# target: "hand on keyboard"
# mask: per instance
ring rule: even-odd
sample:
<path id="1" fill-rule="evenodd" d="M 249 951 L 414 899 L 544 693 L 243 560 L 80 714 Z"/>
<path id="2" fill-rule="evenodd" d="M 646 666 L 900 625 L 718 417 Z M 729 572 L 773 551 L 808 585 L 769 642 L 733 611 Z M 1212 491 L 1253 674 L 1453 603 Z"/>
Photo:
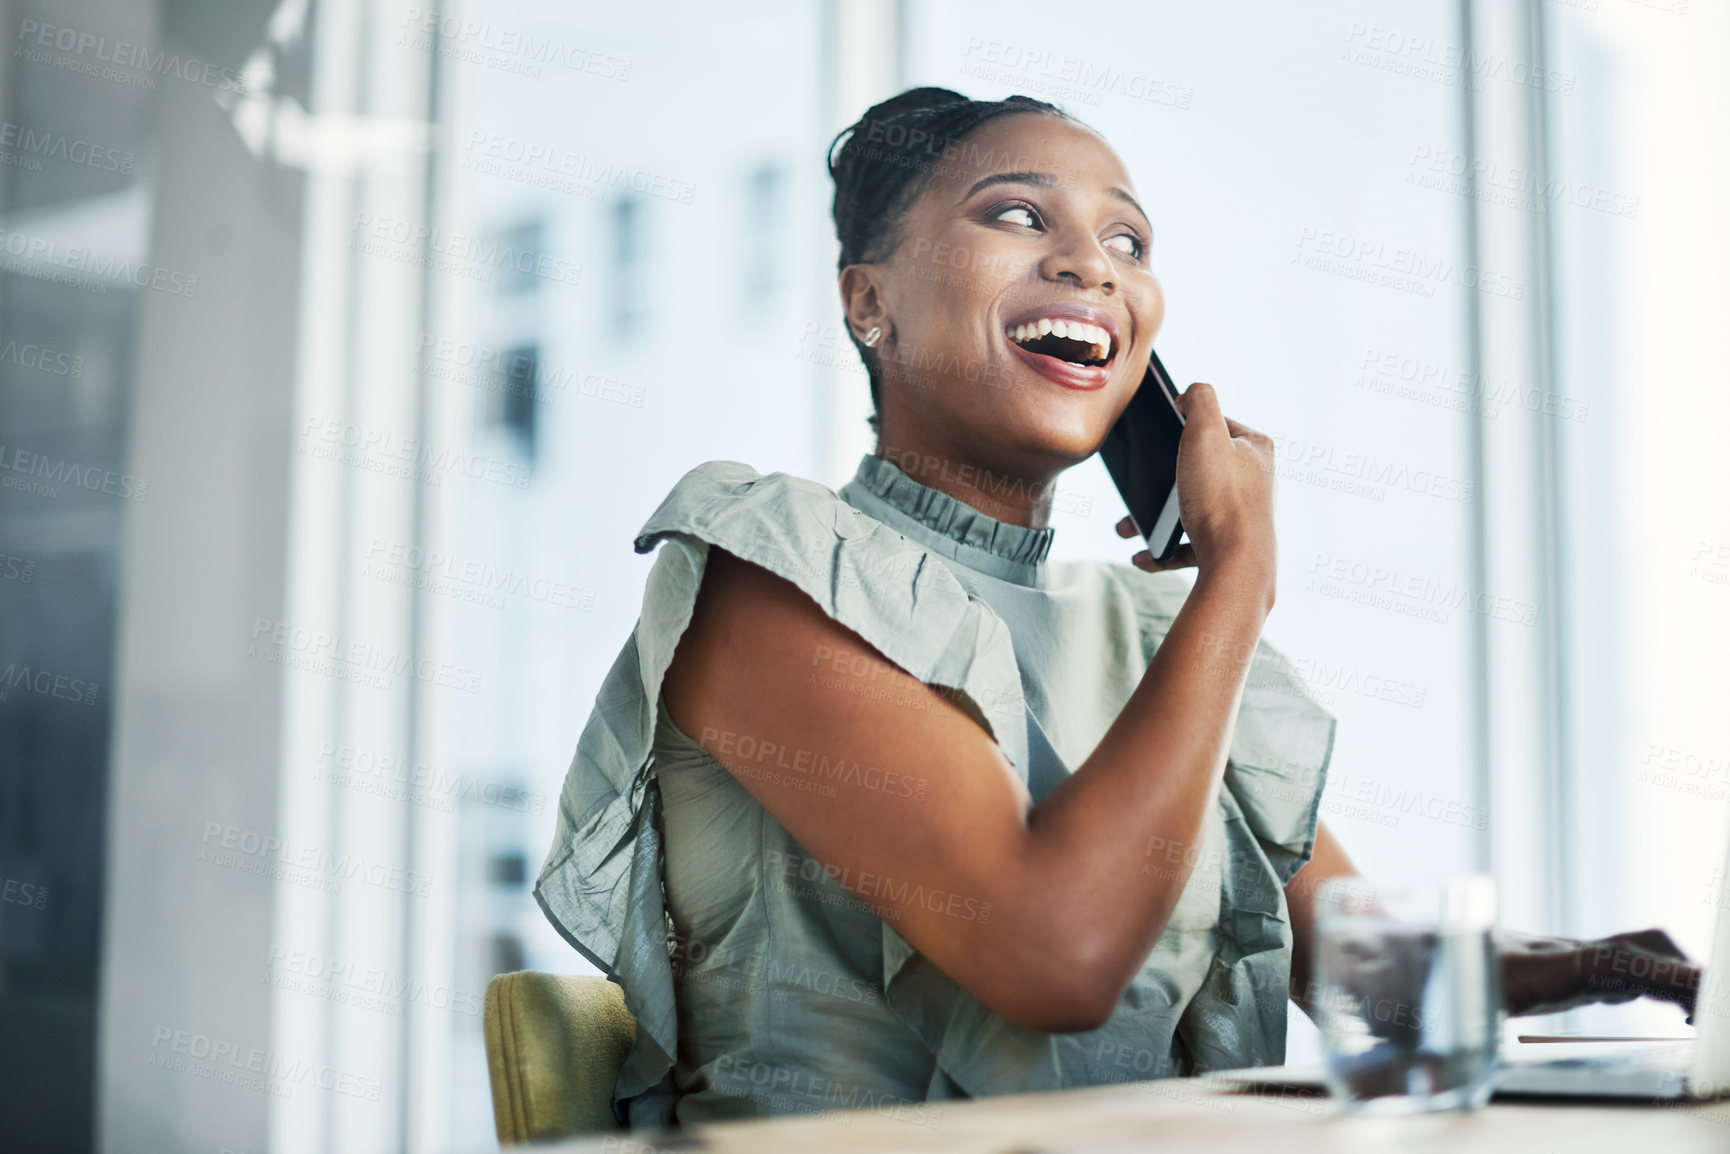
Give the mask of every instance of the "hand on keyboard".
<path id="1" fill-rule="evenodd" d="M 1651 929 L 1587 941 L 1548 937 L 1497 930 L 1496 943 L 1500 957 L 1504 1004 L 1510 1016 L 1551 1013 L 1590 1003 L 1623 1003 L 1645 995 L 1681 1005 L 1692 1018 L 1701 967 L 1689 961 L 1663 930 Z"/>

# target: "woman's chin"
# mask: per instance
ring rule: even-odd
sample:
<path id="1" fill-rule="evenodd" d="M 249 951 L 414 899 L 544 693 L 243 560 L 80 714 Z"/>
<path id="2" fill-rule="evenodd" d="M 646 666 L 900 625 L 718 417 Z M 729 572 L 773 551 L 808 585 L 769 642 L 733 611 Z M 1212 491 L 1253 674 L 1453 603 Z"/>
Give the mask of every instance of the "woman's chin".
<path id="1" fill-rule="evenodd" d="M 1063 415 L 1063 419 L 1044 419 L 1031 422 L 1022 441 L 1048 455 L 1063 458 L 1074 464 L 1094 454 L 1107 435 L 1109 428 L 1096 413 L 1077 412 Z"/>

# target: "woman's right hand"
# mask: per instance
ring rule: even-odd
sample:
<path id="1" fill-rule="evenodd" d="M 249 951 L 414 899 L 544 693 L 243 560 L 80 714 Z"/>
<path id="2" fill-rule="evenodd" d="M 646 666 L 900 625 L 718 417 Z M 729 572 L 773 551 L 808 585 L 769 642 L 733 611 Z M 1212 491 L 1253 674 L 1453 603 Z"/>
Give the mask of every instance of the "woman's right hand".
<path id="1" fill-rule="evenodd" d="M 1144 570 L 1157 571 L 1194 565 L 1204 575 L 1224 565 L 1246 568 L 1272 582 L 1276 549 L 1274 524 L 1275 450 L 1270 437 L 1222 415 L 1214 388 L 1198 381 L 1177 397 L 1177 405 L 1186 418 L 1176 465 L 1181 519 L 1189 540 L 1170 561 L 1156 562 L 1148 551 L 1137 554 L 1132 562 Z M 1134 536 L 1134 527 L 1127 517 L 1117 527 L 1121 536 Z"/>

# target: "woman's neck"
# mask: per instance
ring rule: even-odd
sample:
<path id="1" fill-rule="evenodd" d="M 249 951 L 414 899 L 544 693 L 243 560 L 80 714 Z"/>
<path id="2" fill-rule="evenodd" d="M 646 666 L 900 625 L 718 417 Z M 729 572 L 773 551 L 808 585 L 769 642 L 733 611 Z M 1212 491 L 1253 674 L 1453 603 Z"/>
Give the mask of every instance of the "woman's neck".
<path id="1" fill-rule="evenodd" d="M 1039 530 L 1049 525 L 1056 475 L 1037 479 L 998 469 L 959 454 L 930 447 L 892 444 L 881 438 L 873 454 L 890 462 L 915 481 L 946 494 L 1001 522 Z"/>

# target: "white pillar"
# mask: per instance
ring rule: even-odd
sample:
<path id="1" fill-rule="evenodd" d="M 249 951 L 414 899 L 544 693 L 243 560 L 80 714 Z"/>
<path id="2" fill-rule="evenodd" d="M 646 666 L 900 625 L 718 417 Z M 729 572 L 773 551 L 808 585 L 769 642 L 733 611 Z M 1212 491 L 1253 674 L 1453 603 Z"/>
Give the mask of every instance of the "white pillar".
<path id="1" fill-rule="evenodd" d="M 1478 788 L 1491 822 L 1479 856 L 1497 878 L 1504 925 L 1560 933 L 1566 916 L 1564 860 L 1568 821 L 1563 672 L 1563 590 L 1556 567 L 1558 527 L 1553 414 L 1485 401 L 1474 412 L 1474 463 L 1480 498 L 1472 505 L 1477 546 L 1472 587 L 1480 667 Z M 1480 395 L 1509 385 L 1544 396 L 1555 392 L 1551 374 L 1548 217 L 1474 196 L 1467 201 L 1473 226 L 1469 276 L 1479 287 L 1470 291 Z M 1537 0 L 1464 0 L 1466 36 L 1462 64 L 1470 157 L 1505 170 L 1542 173 L 1546 163 L 1543 84 L 1516 81 L 1544 67 Z"/>
<path id="2" fill-rule="evenodd" d="M 823 119 L 825 144 L 874 105 L 903 88 L 903 5 L 897 0 L 827 0 L 824 41 L 826 94 Z M 846 332 L 835 275 L 838 245 L 831 247 L 814 312 L 835 329 L 807 341 L 809 358 L 814 362 L 813 387 L 817 389 L 821 472 L 817 479 L 835 488 L 851 479 L 859 458 L 874 448 L 874 438 L 866 421 L 872 410 L 868 382 Z"/>
<path id="3" fill-rule="evenodd" d="M 276 932 L 282 949 L 331 960 L 366 978 L 346 982 L 344 999 L 279 989 L 274 1018 L 283 1046 L 328 1068 L 377 1083 L 376 1096 L 330 1093 L 277 1103 L 271 1150 L 415 1150 L 434 1143 L 448 1092 L 449 1014 L 426 993 L 451 986 L 451 908 L 455 898 L 454 814 L 414 802 L 413 765 L 442 762 L 427 740 L 436 731 L 441 689 L 417 675 L 423 661 L 441 658 L 416 590 L 372 575 L 394 550 L 432 549 L 426 533 L 452 480 L 428 459 L 460 448 L 426 408 L 417 355 L 436 276 L 427 271 L 429 204 L 428 152 L 414 150 L 412 131 L 403 133 L 395 150 L 357 146 L 372 125 L 410 126 L 430 120 L 435 53 L 412 46 L 418 31 L 406 4 L 338 0 L 319 8 L 311 116 L 317 139 L 310 144 L 297 405 L 292 433 L 293 520 L 288 529 L 289 592 L 284 622 L 330 636 L 351 659 L 332 662 L 340 676 L 321 670 L 290 673 L 281 756 L 283 840 L 383 874 L 384 881 L 345 879 L 339 893 L 281 885 Z"/>

